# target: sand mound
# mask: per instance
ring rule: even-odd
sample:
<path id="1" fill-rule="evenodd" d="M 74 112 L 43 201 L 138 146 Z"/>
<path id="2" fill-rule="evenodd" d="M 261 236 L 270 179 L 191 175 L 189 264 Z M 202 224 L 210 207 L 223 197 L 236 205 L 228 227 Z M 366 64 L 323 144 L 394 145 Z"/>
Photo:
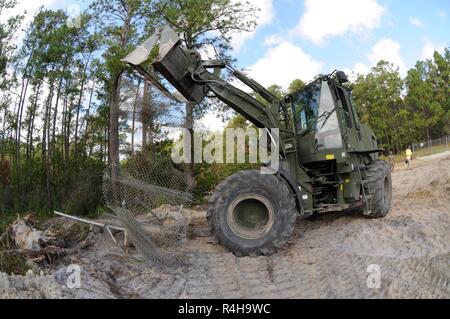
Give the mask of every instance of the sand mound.
<path id="1" fill-rule="evenodd" d="M 429 180 L 423 186 L 419 187 L 413 187 L 406 195 L 404 199 L 414 201 L 419 201 L 429 203 L 437 202 L 439 203 L 444 202 L 448 202 L 450 199 L 450 177 L 448 171 L 448 165 L 442 165 L 442 163 L 449 164 L 448 160 L 440 162 L 437 168 L 434 169 L 426 175 L 424 175 L 424 179 L 426 178 Z M 423 170 L 418 174 L 423 174 Z"/>
<path id="2" fill-rule="evenodd" d="M 447 170 L 443 170 L 441 171 L 440 171 L 439 175 L 433 178 L 430 183 L 431 186 L 435 187 L 450 186 L 450 178 L 448 173 Z"/>

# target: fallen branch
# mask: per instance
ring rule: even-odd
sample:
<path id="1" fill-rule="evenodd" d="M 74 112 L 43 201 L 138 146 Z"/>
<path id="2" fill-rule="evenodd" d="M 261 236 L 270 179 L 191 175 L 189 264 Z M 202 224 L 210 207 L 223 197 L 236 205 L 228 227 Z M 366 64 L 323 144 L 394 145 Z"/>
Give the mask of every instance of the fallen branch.
<path id="1" fill-rule="evenodd" d="M 115 226 L 102 223 L 96 222 L 89 220 L 73 216 L 65 214 L 56 211 L 53 213 L 59 216 L 67 218 L 84 223 L 96 226 L 107 229 L 107 228 L 120 231 L 126 231 L 126 229 L 122 227 Z"/>
<path id="2" fill-rule="evenodd" d="M 106 230 L 116 245 L 118 243 L 117 242 L 112 233 L 110 229 L 124 232 L 124 245 L 126 248 L 127 242 L 127 231 L 125 228 L 112 225 L 104 224 L 105 223 L 95 222 L 90 220 L 77 217 L 65 214 L 60 212 L 54 211 L 54 215 L 55 214 L 59 216 L 77 221 L 83 223 L 95 226 L 100 227 Z"/>
<path id="3" fill-rule="evenodd" d="M 64 255 L 69 255 L 77 252 L 83 249 L 85 249 L 95 244 L 88 237 L 87 239 L 76 246 L 76 247 L 68 249 L 69 248 L 63 248 L 55 246 L 48 246 L 36 251 L 32 250 L 20 249 L 16 249 L 6 250 L 4 254 L 28 258 L 36 258 L 44 256 L 53 255 L 59 256 Z"/>
<path id="4" fill-rule="evenodd" d="M 63 254 L 67 254 L 70 252 L 68 251 L 73 251 L 73 249 L 66 249 L 54 246 L 48 246 L 38 251 L 30 250 L 19 249 L 11 250 L 7 250 L 4 252 L 8 255 L 11 255 L 23 257 L 27 258 L 27 259 L 31 258 L 35 258 L 47 255 L 57 255 L 59 256 Z"/>

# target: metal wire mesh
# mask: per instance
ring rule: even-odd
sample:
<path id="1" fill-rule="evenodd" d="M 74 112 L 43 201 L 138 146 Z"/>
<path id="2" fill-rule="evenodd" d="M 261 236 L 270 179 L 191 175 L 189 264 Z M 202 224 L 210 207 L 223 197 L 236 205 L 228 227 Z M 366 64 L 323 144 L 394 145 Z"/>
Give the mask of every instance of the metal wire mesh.
<path id="1" fill-rule="evenodd" d="M 438 151 L 441 151 L 450 150 L 450 136 L 443 136 L 443 137 L 436 139 L 432 139 L 418 143 L 413 143 L 412 146 L 414 152 L 418 152 L 421 156 L 429 155 L 434 153 Z"/>
<path id="2" fill-rule="evenodd" d="M 184 123 L 184 114 L 181 107 L 156 94 L 149 86 L 132 90 L 132 85 L 125 83 L 122 88 L 121 116 L 124 123 L 125 145 L 121 145 L 120 164 L 112 163 L 104 174 L 103 191 L 105 201 L 121 221 L 127 230 L 129 238 L 139 253 L 148 261 L 161 266 L 177 266 L 187 263 L 186 257 L 182 252 L 182 248 L 187 239 L 188 216 L 185 216 L 183 208 L 191 204 L 193 196 L 189 191 L 186 177 L 181 167 L 177 167 L 171 160 L 170 152 L 161 148 L 161 144 L 170 135 L 176 136 L 176 132 Z"/>

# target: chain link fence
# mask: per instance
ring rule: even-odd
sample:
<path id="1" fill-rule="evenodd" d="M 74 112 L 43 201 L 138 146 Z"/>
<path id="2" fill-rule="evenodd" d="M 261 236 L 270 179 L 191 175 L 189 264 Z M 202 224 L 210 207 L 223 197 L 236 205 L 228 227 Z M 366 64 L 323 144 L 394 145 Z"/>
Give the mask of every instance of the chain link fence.
<path id="1" fill-rule="evenodd" d="M 129 238 L 139 253 L 149 262 L 156 266 L 175 267 L 188 264 L 187 258 L 182 248 L 187 240 L 187 229 L 189 222 L 189 217 L 185 213 L 184 207 L 190 206 L 193 200 L 183 168 L 173 163 L 170 152 L 162 152 L 160 142 L 167 140 L 171 136 L 174 141 L 178 138 L 180 130 L 185 124 L 185 113 L 182 107 L 173 104 L 156 93 L 154 89 L 147 86 L 135 88 L 132 83 L 123 82 L 121 88 L 120 118 L 123 122 L 127 123 L 130 130 L 123 129 L 120 133 L 124 136 L 123 143 L 120 147 L 120 163 L 116 165 L 110 165 L 105 172 L 103 182 L 103 193 L 105 201 L 108 206 L 120 220 L 127 231 Z"/>
<path id="2" fill-rule="evenodd" d="M 417 156 L 425 156 L 445 151 L 450 150 L 450 137 L 449 135 L 436 139 L 430 139 L 432 140 L 412 144 L 413 151 L 416 155 Z"/>

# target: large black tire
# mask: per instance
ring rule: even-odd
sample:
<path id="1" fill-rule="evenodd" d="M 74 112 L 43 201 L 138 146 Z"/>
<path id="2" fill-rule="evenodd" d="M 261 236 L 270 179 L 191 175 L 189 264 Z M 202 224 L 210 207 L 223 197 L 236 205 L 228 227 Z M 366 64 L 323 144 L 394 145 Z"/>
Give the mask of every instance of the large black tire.
<path id="1" fill-rule="evenodd" d="M 285 182 L 274 175 L 264 175 L 256 170 L 240 172 L 230 177 L 218 186 L 210 200 L 207 217 L 209 226 L 212 233 L 218 239 L 219 243 L 240 257 L 245 256 L 255 257 L 262 255 L 271 255 L 284 246 L 291 236 L 294 230 L 298 213 L 294 198 Z M 251 221 L 252 216 L 262 217 L 262 222 Z"/>
<path id="2" fill-rule="evenodd" d="M 392 183 L 391 172 L 388 164 L 383 161 L 375 161 L 366 169 L 367 175 L 368 186 L 366 189 L 366 193 L 371 196 L 371 200 L 369 202 L 369 211 L 366 213 L 369 218 L 383 218 L 387 216 L 390 210 L 392 198 Z"/>

